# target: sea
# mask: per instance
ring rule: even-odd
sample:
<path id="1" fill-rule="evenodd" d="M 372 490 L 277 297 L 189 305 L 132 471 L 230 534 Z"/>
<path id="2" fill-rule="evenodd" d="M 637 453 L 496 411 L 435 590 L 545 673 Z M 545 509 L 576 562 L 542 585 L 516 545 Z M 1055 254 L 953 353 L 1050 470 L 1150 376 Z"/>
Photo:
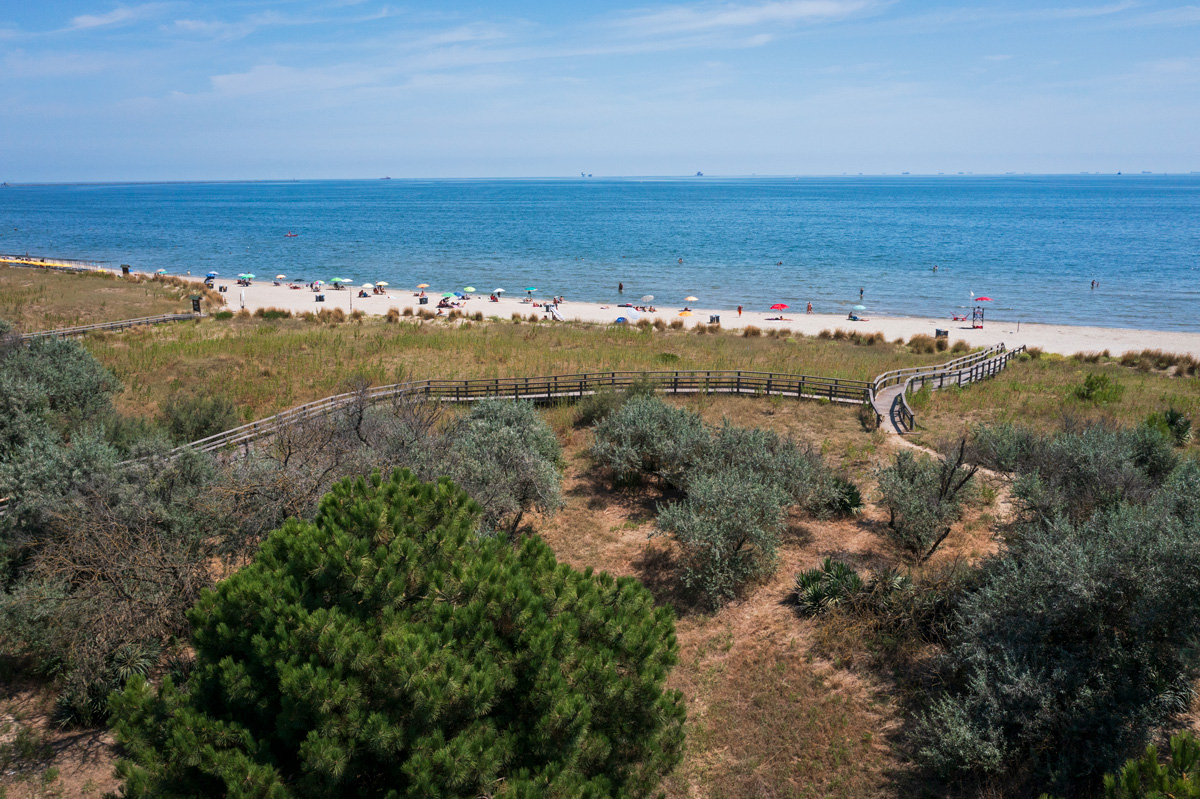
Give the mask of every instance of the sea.
<path id="1" fill-rule="evenodd" d="M 679 307 L 691 295 L 699 308 L 765 310 L 779 302 L 802 314 L 809 301 L 816 312 L 844 314 L 861 304 L 860 315 L 947 317 L 979 305 L 988 319 L 1200 332 L 1200 175 L 745 177 L 319 181 L 0 186 L 0 253 L 92 260 L 181 275 L 254 273 L 259 279 L 386 281 L 393 292 L 425 282 L 440 291 L 505 289 L 510 295 L 536 287 L 540 296 L 609 303 L 652 295 L 656 305 Z"/>

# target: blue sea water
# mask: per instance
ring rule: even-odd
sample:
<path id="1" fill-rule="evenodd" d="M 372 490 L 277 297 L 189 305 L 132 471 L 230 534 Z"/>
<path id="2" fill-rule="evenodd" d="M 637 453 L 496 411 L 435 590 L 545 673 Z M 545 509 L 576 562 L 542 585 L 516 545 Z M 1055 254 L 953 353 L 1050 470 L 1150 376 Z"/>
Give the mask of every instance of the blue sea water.
<path id="1" fill-rule="evenodd" d="M 1200 175 L 997 176 L 684 179 L 401 180 L 185 184 L 12 186 L 0 188 L 0 252 L 98 260 L 179 274 L 254 272 L 258 277 L 351 278 L 357 282 L 387 280 L 394 289 L 426 281 L 439 290 L 470 286 L 514 292 L 529 286 L 577 300 L 615 302 L 617 282 L 624 282 L 626 299 L 652 293 L 660 305 L 679 305 L 687 294 L 699 297 L 698 307 L 765 309 L 777 302 L 842 315 L 859 302 L 860 286 L 868 314 L 945 316 L 969 306 L 973 295 L 992 297 L 988 318 L 1200 332 Z"/>

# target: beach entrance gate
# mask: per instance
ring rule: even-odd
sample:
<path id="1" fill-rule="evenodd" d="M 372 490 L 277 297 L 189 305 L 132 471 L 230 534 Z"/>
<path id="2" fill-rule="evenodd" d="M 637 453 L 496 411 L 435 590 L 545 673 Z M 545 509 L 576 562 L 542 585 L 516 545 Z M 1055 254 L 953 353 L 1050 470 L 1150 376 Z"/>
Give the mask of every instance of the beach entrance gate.
<path id="1" fill-rule="evenodd" d="M 982 329 L 984 325 L 984 308 L 981 306 L 975 306 L 972 315 L 972 328 Z"/>

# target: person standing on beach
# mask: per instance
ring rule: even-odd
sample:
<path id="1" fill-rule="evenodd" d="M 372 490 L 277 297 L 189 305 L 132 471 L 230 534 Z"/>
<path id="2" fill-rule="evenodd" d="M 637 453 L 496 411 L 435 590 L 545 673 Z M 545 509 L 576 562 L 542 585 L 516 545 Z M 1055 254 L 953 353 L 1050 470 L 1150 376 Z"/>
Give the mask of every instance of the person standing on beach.
<path id="1" fill-rule="evenodd" d="M 807 304 L 807 308 L 806 313 L 810 315 L 813 314 L 813 307 L 811 302 L 810 300 Z"/>
<path id="2" fill-rule="evenodd" d="M 740 304 L 738 307 L 737 305 L 737 311 L 739 318 L 742 316 L 742 312 L 743 308 Z"/>

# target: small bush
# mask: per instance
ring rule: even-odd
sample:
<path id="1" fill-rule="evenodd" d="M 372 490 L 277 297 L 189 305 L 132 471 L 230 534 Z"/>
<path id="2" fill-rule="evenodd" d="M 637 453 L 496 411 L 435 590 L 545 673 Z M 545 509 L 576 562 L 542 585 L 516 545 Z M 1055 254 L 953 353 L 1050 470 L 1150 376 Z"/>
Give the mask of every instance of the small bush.
<path id="1" fill-rule="evenodd" d="M 671 321 L 669 325 L 670 329 L 675 330 L 680 330 L 684 328 L 684 321 L 680 319 L 676 319 Z"/>
<path id="2" fill-rule="evenodd" d="M 596 429 L 590 454 L 599 465 L 612 471 L 614 486 L 636 484 L 645 476 L 657 477 L 670 487 L 682 487 L 685 475 L 699 459 L 709 442 L 709 434 L 699 416 L 689 411 L 672 407 L 656 397 L 638 397 L 623 404 L 619 409 L 602 420 Z"/>
<path id="3" fill-rule="evenodd" d="M 850 333 L 840 328 L 833 330 L 832 339 L 838 341 L 844 341 L 850 339 Z"/>
<path id="4" fill-rule="evenodd" d="M 349 320 L 356 322 L 361 322 L 365 315 L 363 311 L 359 309 L 354 309 L 349 315 Z"/>
<path id="5" fill-rule="evenodd" d="M 826 557 L 819 567 L 797 573 L 794 591 L 795 600 L 802 611 L 807 615 L 817 615 L 837 606 L 865 589 L 864 583 L 855 570 L 843 562 Z"/>
<path id="6" fill-rule="evenodd" d="M 754 337 L 760 337 L 762 334 L 762 330 L 756 326 L 752 325 L 747 325 L 743 330 L 742 335 L 747 338 Z"/>
<path id="7" fill-rule="evenodd" d="M 231 320 L 234 316 L 234 312 L 229 310 L 219 311 L 212 314 L 213 319 L 222 321 Z"/>
<path id="8" fill-rule="evenodd" d="M 471 317 L 474 321 L 479 322 L 483 322 L 485 317 L 482 311 L 476 311 Z"/>
<path id="9" fill-rule="evenodd" d="M 517 312 L 512 312 L 511 319 L 514 323 L 519 324 L 525 320 L 521 313 Z"/>
<path id="10" fill-rule="evenodd" d="M 636 325 L 640 330 L 647 331 L 652 328 L 652 321 L 644 317 L 637 320 Z"/>
<path id="11" fill-rule="evenodd" d="M 814 492 L 805 503 L 806 510 L 818 518 L 847 518 L 857 515 L 863 507 L 863 497 L 857 485 L 847 478 L 836 475 L 829 475 L 818 483 Z"/>
<path id="12" fill-rule="evenodd" d="M 436 318 L 436 313 L 433 311 L 423 307 L 418 310 L 417 316 L 420 320 L 432 320 Z"/>
<path id="13" fill-rule="evenodd" d="M 969 352 L 971 348 L 969 344 L 964 339 L 959 339 L 950 347 L 950 352 L 957 354 L 964 354 Z"/>
<path id="14" fill-rule="evenodd" d="M 255 317 L 267 320 L 291 319 L 293 313 L 289 310 L 271 307 L 269 308 L 258 308 L 254 313 Z"/>
<path id="15" fill-rule="evenodd" d="M 247 321 L 252 318 L 252 314 L 248 309 L 242 308 L 235 315 L 235 319 L 243 321 Z"/>
<path id="16" fill-rule="evenodd" d="M 1156 412 L 1147 417 L 1143 424 L 1158 431 L 1165 437 L 1171 440 L 1176 447 L 1185 447 L 1191 442 L 1193 434 L 1191 416 L 1172 407 L 1163 412 Z"/>
<path id="17" fill-rule="evenodd" d="M 946 352 L 949 346 L 948 338 L 943 337 L 935 338 L 935 343 L 934 347 L 937 352 Z"/>
<path id="18" fill-rule="evenodd" d="M 1037 360 L 1041 358 L 1044 353 L 1043 349 L 1039 347 L 1027 347 L 1025 351 L 1033 360 Z"/>
<path id="19" fill-rule="evenodd" d="M 385 322 L 391 324 L 398 323 L 401 317 L 399 309 L 391 306 L 388 310 L 385 316 Z M 411 315 L 411 309 L 407 309 L 410 313 L 407 315 Z"/>
<path id="20" fill-rule="evenodd" d="M 817 339 L 827 340 L 831 340 L 833 337 L 833 333 L 828 329 L 822 329 L 817 335 Z"/>
<path id="21" fill-rule="evenodd" d="M 541 321 L 541 317 L 536 313 L 530 313 L 528 317 L 528 321 L 535 323 Z"/>
<path id="22" fill-rule="evenodd" d="M 699 335 L 703 335 L 708 333 L 708 327 L 702 323 L 697 323 L 693 329 L 694 333 Z"/>
<path id="23" fill-rule="evenodd" d="M 177 443 L 187 443 L 237 427 L 241 423 L 235 405 L 226 397 L 221 395 L 176 393 L 167 398 L 160 412 L 161 424 Z"/>
<path id="24" fill-rule="evenodd" d="M 406 306 L 401 313 L 403 317 L 414 317 L 414 309 L 410 306 Z"/>
<path id="25" fill-rule="evenodd" d="M 1075 387 L 1072 395 L 1081 400 L 1098 404 L 1105 404 L 1119 401 L 1124 392 L 1124 386 L 1113 380 L 1107 374 L 1091 373 L 1086 376 L 1083 385 Z"/>
<path id="26" fill-rule="evenodd" d="M 737 596 L 748 582 L 770 573 L 775 565 L 787 498 L 781 490 L 765 483 L 754 475 L 731 471 L 700 476 L 690 482 L 686 499 L 661 507 L 656 522 L 656 534 L 672 536 L 680 547 L 681 578 L 685 587 L 702 595 L 711 606 L 716 607 Z"/>
<path id="27" fill-rule="evenodd" d="M 667 323 L 660 318 L 656 318 L 653 323 L 654 330 L 661 332 L 667 330 Z"/>
<path id="28" fill-rule="evenodd" d="M 932 354 L 937 351 L 934 337 L 923 334 L 918 334 L 911 337 L 908 342 L 908 347 L 911 352 L 922 354 Z"/>
<path id="29" fill-rule="evenodd" d="M 959 517 L 968 485 L 977 470 L 976 466 L 965 467 L 965 440 L 959 444 L 954 458 L 918 459 L 909 449 L 899 451 L 892 465 L 876 470 L 881 498 L 889 513 L 888 531 L 890 538 L 920 562 L 927 560 L 949 533 L 951 523 Z"/>

